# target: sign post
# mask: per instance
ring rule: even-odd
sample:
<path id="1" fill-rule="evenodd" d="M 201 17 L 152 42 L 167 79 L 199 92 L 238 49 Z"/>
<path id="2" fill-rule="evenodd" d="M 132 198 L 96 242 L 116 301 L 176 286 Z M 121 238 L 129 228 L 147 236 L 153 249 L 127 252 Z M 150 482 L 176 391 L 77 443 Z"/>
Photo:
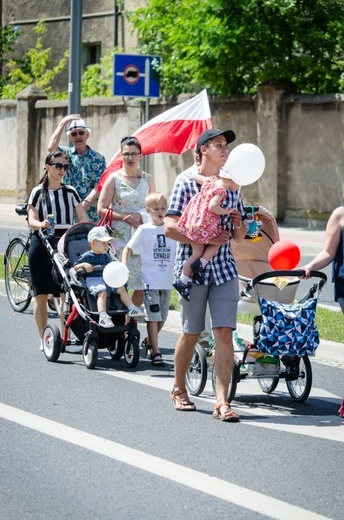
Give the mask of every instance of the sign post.
<path id="1" fill-rule="evenodd" d="M 161 60 L 160 56 L 140 55 L 114 54 L 114 72 L 113 95 L 132 97 L 142 97 L 146 99 L 144 123 L 149 120 L 149 99 L 160 97 L 160 84 L 157 69 L 160 66 Z M 146 171 L 148 157 L 144 157 Z"/>

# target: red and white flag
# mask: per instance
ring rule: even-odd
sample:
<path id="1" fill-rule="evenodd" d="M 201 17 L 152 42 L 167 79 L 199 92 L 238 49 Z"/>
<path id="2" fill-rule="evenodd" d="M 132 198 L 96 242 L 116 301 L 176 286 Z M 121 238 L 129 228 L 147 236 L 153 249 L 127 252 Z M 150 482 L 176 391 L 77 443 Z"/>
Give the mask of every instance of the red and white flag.
<path id="1" fill-rule="evenodd" d="M 196 96 L 164 112 L 146 123 L 137 130 L 133 135 L 139 140 L 142 147 L 143 155 L 164 152 L 177 154 L 181 154 L 190 149 L 194 149 L 199 135 L 205 130 L 213 127 L 208 99 L 206 90 L 204 90 Z M 122 167 L 122 160 L 119 149 L 111 160 L 108 166 L 102 175 L 97 190 L 101 189 L 108 175 Z"/>

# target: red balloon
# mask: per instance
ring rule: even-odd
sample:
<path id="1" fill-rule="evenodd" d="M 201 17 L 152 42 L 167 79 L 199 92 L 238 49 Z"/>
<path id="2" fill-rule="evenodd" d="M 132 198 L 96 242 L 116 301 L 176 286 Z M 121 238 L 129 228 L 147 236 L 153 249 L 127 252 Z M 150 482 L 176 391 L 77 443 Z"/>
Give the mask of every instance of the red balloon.
<path id="1" fill-rule="evenodd" d="M 293 242 L 289 240 L 280 240 L 274 244 L 270 249 L 268 255 L 268 259 L 271 267 L 275 270 L 291 270 L 295 268 L 298 264 L 301 257 L 301 253 L 299 247 Z"/>

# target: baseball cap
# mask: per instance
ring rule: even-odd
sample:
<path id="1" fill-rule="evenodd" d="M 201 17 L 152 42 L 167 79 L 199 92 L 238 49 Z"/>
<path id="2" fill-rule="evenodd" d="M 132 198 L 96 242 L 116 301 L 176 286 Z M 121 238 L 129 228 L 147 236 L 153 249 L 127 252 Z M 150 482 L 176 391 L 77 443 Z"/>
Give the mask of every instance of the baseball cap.
<path id="1" fill-rule="evenodd" d="M 214 128 L 210 128 L 212 129 L 208 129 L 202 133 L 199 137 L 197 141 L 196 150 L 197 153 L 200 153 L 200 148 L 205 142 L 221 135 L 224 136 L 228 144 L 234 141 L 236 137 L 235 133 L 231 130 L 226 130 L 222 131 Z"/>
<path id="2" fill-rule="evenodd" d="M 68 135 L 73 131 L 77 129 L 82 129 L 88 131 L 89 133 L 91 129 L 90 128 L 86 126 L 86 124 L 85 120 L 81 119 L 76 119 L 72 121 L 71 122 L 66 133 Z"/>
<path id="3" fill-rule="evenodd" d="M 109 234 L 106 228 L 102 226 L 95 226 L 89 231 L 88 236 L 88 241 L 89 243 L 94 240 L 98 240 L 104 242 L 108 242 L 114 240 Z"/>

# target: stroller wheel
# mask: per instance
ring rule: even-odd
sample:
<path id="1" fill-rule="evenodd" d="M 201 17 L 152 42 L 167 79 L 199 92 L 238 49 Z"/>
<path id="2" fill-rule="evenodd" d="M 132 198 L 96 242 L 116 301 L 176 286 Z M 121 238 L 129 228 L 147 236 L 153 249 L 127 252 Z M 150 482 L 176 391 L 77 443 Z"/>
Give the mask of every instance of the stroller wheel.
<path id="1" fill-rule="evenodd" d="M 298 371 L 298 375 L 297 379 L 291 380 L 286 379 L 286 383 L 288 391 L 293 400 L 299 402 L 304 402 L 308 397 L 310 393 L 312 385 L 312 370 L 310 361 L 308 355 L 299 358 Z"/>
<path id="2" fill-rule="evenodd" d="M 264 393 L 270 394 L 276 389 L 279 382 L 279 377 L 274 377 L 276 378 L 260 378 L 258 379 L 258 383 L 261 389 Z"/>
<path id="3" fill-rule="evenodd" d="M 97 363 L 98 357 L 98 350 L 96 342 L 93 338 L 88 342 L 87 338 L 86 338 L 83 345 L 83 357 L 86 368 L 90 369 L 94 369 Z"/>
<path id="4" fill-rule="evenodd" d="M 118 360 L 123 356 L 125 347 L 125 337 L 124 333 L 122 333 L 115 342 L 115 344 L 109 348 L 108 349 L 110 355 L 113 360 Z"/>
<path id="5" fill-rule="evenodd" d="M 195 347 L 190 365 L 186 375 L 186 387 L 188 391 L 191 395 L 197 396 L 201 394 L 206 386 L 207 378 L 207 365 L 206 354 L 205 350 L 201 344 L 197 343 Z"/>
<path id="6" fill-rule="evenodd" d="M 134 368 L 138 365 L 140 355 L 139 342 L 136 336 L 132 337 L 130 342 L 129 337 L 126 341 L 124 352 L 124 358 L 127 365 L 131 368 Z"/>
<path id="7" fill-rule="evenodd" d="M 52 362 L 56 362 L 58 360 L 61 350 L 62 343 L 61 342 L 61 337 L 59 328 L 55 325 L 47 324 L 43 332 L 42 340 L 44 353 L 48 361 Z"/>

